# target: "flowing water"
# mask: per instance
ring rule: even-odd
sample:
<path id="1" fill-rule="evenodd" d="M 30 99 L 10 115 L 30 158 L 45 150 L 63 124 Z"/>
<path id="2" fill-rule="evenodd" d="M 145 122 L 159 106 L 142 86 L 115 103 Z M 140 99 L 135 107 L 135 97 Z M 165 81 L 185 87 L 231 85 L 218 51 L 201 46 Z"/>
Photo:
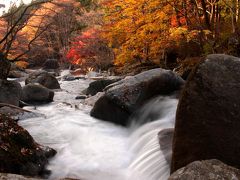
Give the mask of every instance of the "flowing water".
<path id="1" fill-rule="evenodd" d="M 75 100 L 75 97 L 84 89 L 88 86 L 90 80 L 77 80 L 69 82 L 61 81 L 62 90 L 55 93 L 54 102 L 49 104 L 35 107 L 27 107 L 27 109 L 44 114 L 43 116 L 28 119 L 20 121 L 19 124 L 28 130 L 35 140 L 40 144 L 49 146 L 57 150 L 57 154 L 50 162 L 48 169 L 52 171 L 50 179 L 58 179 L 66 177 L 73 178 L 78 178 L 82 180 L 128 180 L 132 179 L 139 180 L 164 180 L 168 178 L 169 174 L 169 163 L 167 159 L 171 153 L 169 143 L 162 144 L 160 149 L 158 138 L 158 132 L 164 129 L 172 128 L 174 125 L 175 114 L 177 103 L 176 99 L 169 97 L 164 97 L 156 98 L 145 106 L 133 120 L 139 123 L 134 123 L 128 128 L 119 126 L 92 118 L 89 114 L 91 107 L 82 104 L 80 100 Z M 146 123 L 148 120 L 153 122 Z"/>

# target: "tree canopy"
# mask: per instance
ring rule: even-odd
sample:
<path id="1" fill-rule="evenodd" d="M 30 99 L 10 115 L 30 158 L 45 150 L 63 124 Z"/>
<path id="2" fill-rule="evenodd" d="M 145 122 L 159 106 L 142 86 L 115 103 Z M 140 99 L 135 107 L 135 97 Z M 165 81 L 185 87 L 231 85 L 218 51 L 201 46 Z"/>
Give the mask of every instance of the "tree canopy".
<path id="1" fill-rule="evenodd" d="M 30 4 L 12 5 L 8 12 L 1 16 L 0 21 L 0 45 L 1 53 L 8 59 L 15 61 L 23 60 L 35 64 L 41 64 L 48 58 L 52 58 L 57 59 L 63 63 L 74 63 L 83 66 L 91 66 L 100 68 L 113 61 L 115 65 L 120 65 L 149 62 L 158 64 L 162 66 L 166 65 L 167 59 L 173 59 L 176 61 L 180 61 L 190 57 L 203 56 L 210 53 L 228 53 L 236 56 L 240 56 L 239 21 L 239 0 L 165 0 L 161 1 L 157 0 L 65 0 L 61 1 L 53 0 L 35 0 Z"/>

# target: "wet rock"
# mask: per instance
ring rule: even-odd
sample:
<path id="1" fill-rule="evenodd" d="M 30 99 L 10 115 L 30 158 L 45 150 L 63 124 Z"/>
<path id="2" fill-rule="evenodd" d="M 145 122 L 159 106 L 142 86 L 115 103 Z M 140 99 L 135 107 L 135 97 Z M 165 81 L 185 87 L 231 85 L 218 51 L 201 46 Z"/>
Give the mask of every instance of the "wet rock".
<path id="1" fill-rule="evenodd" d="M 12 107 L 2 106 L 4 107 L 0 107 L 0 114 L 3 114 L 9 116 L 16 116 L 23 113 L 23 111 L 21 111 L 18 109 L 10 108 Z"/>
<path id="2" fill-rule="evenodd" d="M 75 98 L 76 99 L 86 99 L 88 97 L 85 95 L 80 95 Z"/>
<path id="3" fill-rule="evenodd" d="M 49 154 L 51 154 L 51 157 L 56 154 L 56 151 L 52 149 L 47 151 L 44 150 L 44 148 L 37 144 L 26 130 L 19 126 L 18 126 L 16 122 L 6 116 L 0 114 L 0 168 L 0 172 L 5 173 L 11 173 L 24 175 L 35 176 L 41 176 L 48 171 L 44 168 L 48 163 Z M 47 152 L 51 150 L 51 153 Z"/>
<path id="4" fill-rule="evenodd" d="M 39 178 L 37 178 L 25 177 L 25 176 L 14 174 L 0 173 L 0 180 L 43 180 Z"/>
<path id="5" fill-rule="evenodd" d="M 73 81 L 77 79 L 73 76 L 71 75 L 70 75 L 66 75 L 62 77 L 62 80 L 65 81 Z"/>
<path id="6" fill-rule="evenodd" d="M 135 76 L 129 77 L 117 82 L 112 84 L 107 87 L 104 95 L 98 99 L 90 113 L 93 117 L 104 120 L 113 122 L 117 124 L 124 125 L 128 125 L 128 119 L 132 113 L 134 113 L 140 107 L 149 100 L 154 97 L 158 95 L 168 95 L 176 91 L 180 90 L 183 84 L 184 84 L 184 80 L 171 71 L 158 68 L 156 69 L 150 70 L 139 74 Z"/>
<path id="7" fill-rule="evenodd" d="M 177 110 L 174 136 L 173 143 L 173 152 L 171 170 L 173 172 L 180 168 L 185 166 L 190 163 L 197 160 L 213 159 L 217 159 L 229 165 L 240 168 L 240 155 L 238 150 L 240 149 L 240 123 L 240 70 L 240 59 L 235 57 L 221 54 L 216 54 L 207 56 L 206 60 L 199 64 L 190 75 L 181 95 Z"/>
<path id="8" fill-rule="evenodd" d="M 37 114 L 27 110 L 14 106 L 12 106 L 7 104 L 5 105 L 0 103 L 0 114 L 2 114 L 8 116 L 17 121 L 20 120 L 22 120 L 27 118 L 36 117 L 40 116 L 40 114 Z"/>
<path id="9" fill-rule="evenodd" d="M 0 80 L 0 103 L 4 103 L 11 104 L 17 106 L 19 106 L 19 101 L 21 97 L 22 93 L 22 88 L 20 84 L 18 82 L 14 81 Z"/>
<path id="10" fill-rule="evenodd" d="M 182 168 L 173 173 L 170 177 L 169 180 L 218 180 L 235 180 L 240 179 L 240 170 L 233 167 L 227 165 L 218 160 L 214 159 L 213 160 L 197 161 L 191 163 L 185 167 Z"/>
<path id="11" fill-rule="evenodd" d="M 84 80 L 86 79 L 84 75 L 76 76 L 70 75 L 72 74 L 66 74 L 68 75 L 64 75 L 64 76 L 60 78 L 64 81 L 73 81 L 81 79 L 85 79 Z"/>
<path id="12" fill-rule="evenodd" d="M 43 86 L 39 84 L 29 84 L 23 87 L 23 94 L 21 100 L 28 103 L 48 103 L 53 101 L 54 93 L 54 92 Z"/>
<path id="13" fill-rule="evenodd" d="M 60 89 L 60 86 L 58 81 L 54 76 L 49 73 L 45 71 L 38 71 L 31 73 L 27 79 L 26 78 L 25 83 L 26 85 L 32 83 L 38 83 L 48 88 L 49 89 Z"/>
<path id="14" fill-rule="evenodd" d="M 99 92 L 103 92 L 104 88 L 109 85 L 116 82 L 121 80 L 123 78 L 115 77 L 117 78 L 109 79 L 103 79 L 97 80 L 93 82 L 90 83 L 88 88 L 84 91 L 87 94 L 85 95 L 89 95 L 93 96 L 97 94 Z"/>
<path id="15" fill-rule="evenodd" d="M 160 144 L 160 148 L 166 160 L 170 167 L 171 163 L 172 151 L 171 152 L 172 147 L 172 143 L 174 130 L 173 128 L 168 128 L 170 129 L 165 129 L 161 130 L 158 134 L 159 144 Z"/>

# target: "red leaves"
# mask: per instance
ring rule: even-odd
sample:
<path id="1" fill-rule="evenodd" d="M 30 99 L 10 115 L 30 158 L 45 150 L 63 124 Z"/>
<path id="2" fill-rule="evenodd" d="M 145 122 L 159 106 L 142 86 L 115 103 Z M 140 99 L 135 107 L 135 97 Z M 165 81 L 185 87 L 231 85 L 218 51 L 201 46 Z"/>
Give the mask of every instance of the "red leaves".
<path id="1" fill-rule="evenodd" d="M 88 29 L 87 31 L 83 32 L 80 36 L 76 37 L 72 43 L 72 45 L 66 56 L 66 57 L 71 63 L 76 64 L 82 64 L 85 60 L 94 58 L 95 55 L 96 57 L 96 53 L 94 49 L 94 45 L 99 41 L 99 37 L 97 35 L 98 33 L 96 29 Z"/>

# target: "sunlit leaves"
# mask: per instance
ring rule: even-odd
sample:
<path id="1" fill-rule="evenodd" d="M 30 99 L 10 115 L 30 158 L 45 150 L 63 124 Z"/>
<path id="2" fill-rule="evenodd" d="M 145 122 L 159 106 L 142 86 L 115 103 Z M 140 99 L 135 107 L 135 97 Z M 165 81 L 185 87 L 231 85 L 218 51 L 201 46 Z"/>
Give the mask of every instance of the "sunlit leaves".
<path id="1" fill-rule="evenodd" d="M 81 65 L 83 69 L 91 67 L 94 68 L 98 67 L 99 68 L 108 64 L 111 63 L 112 59 L 113 59 L 113 55 L 111 51 L 108 47 L 104 40 L 99 36 L 100 32 L 96 29 L 94 28 L 90 28 L 85 31 L 80 35 L 75 38 L 72 42 L 70 49 L 67 54 L 66 57 L 72 64 L 77 64 Z"/>
<path id="2" fill-rule="evenodd" d="M 172 12 L 172 9 L 170 5 L 162 3 L 161 1 L 153 0 L 120 0 L 112 0 L 105 4 L 106 15 L 105 18 L 106 25 L 102 28 L 105 30 L 103 34 L 104 38 L 108 39 L 109 45 L 113 47 L 115 51 L 116 57 L 115 64 L 123 64 L 127 62 L 134 61 L 147 61 L 150 59 L 157 59 L 159 55 L 159 50 L 161 42 L 169 35 L 169 30 L 171 18 L 168 14 Z"/>

